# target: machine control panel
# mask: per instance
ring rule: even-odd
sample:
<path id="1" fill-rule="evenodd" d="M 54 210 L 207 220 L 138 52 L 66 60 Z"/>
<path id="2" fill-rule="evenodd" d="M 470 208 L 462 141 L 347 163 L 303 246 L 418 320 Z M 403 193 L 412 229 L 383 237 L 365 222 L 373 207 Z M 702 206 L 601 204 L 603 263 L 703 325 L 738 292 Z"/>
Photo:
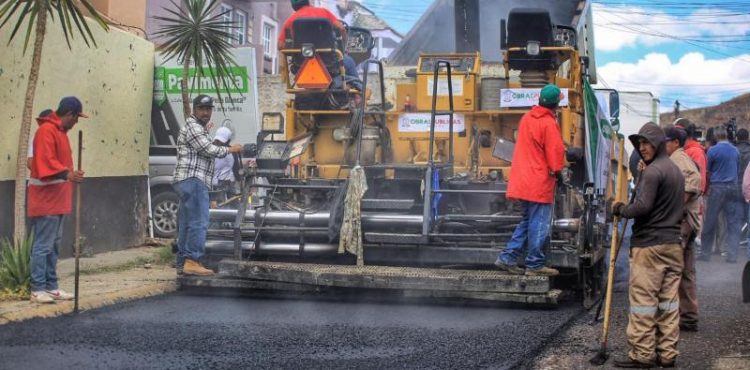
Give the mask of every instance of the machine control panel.
<path id="1" fill-rule="evenodd" d="M 284 169 L 288 164 L 289 160 L 304 153 L 311 140 L 312 135 L 306 135 L 290 141 L 263 141 L 260 146 L 256 159 L 256 164 L 259 169 Z"/>
<path id="2" fill-rule="evenodd" d="M 287 145 L 287 141 L 275 142 L 270 141 L 268 142 L 263 142 L 261 146 L 258 154 L 256 159 L 281 159 L 286 150 Z"/>

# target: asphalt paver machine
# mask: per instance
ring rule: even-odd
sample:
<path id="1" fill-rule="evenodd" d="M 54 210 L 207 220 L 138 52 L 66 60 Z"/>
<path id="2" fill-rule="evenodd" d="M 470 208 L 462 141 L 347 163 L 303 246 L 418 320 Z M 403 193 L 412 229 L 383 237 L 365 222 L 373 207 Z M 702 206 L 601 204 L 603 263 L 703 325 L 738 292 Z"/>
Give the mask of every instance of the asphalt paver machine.
<path id="1" fill-rule="evenodd" d="M 382 63 L 368 59 L 373 37 L 365 30 L 350 30 L 348 54 L 364 67 L 364 88 L 357 90 L 344 80 L 343 55 L 333 39 L 323 42 L 309 38 L 288 43 L 281 60 L 290 96 L 285 114 L 264 114 L 255 166 L 245 169 L 242 198 L 239 209 L 211 209 L 211 227 L 205 253 L 219 273 L 211 278 L 182 277 L 180 285 L 306 291 L 333 289 L 374 289 L 395 291 L 409 296 L 505 301 L 535 304 L 557 304 L 563 292 L 570 292 L 588 308 L 600 298 L 604 263 L 611 225 L 607 214 L 608 204 L 627 187 L 625 176 L 617 176 L 624 142 L 601 117 L 602 106 L 588 85 L 587 60 L 579 54 L 576 28 L 554 25 L 545 9 L 513 9 L 502 23 L 501 47 L 504 61 L 492 72 L 482 64 L 480 53 L 422 54 L 407 83 L 395 83 L 396 99 L 387 106 Z M 562 271 L 559 277 L 515 276 L 495 270 L 492 265 L 521 219 L 519 206 L 504 196 L 519 119 L 529 110 L 542 85 L 555 82 L 566 95 L 557 114 L 566 151 L 566 182 L 557 186 L 550 237 L 545 248 L 547 264 Z M 606 102 L 616 110 L 616 93 Z M 318 29 L 330 30 L 330 25 L 321 24 Z"/>

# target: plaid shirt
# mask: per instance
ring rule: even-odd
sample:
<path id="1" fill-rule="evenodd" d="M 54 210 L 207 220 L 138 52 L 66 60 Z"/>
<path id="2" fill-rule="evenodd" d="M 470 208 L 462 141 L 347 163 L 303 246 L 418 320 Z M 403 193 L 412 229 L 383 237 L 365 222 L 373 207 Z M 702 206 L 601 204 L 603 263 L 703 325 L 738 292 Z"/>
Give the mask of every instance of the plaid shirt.
<path id="1" fill-rule="evenodd" d="M 213 145 L 209 137 L 207 129 L 198 123 L 194 116 L 187 118 L 185 126 L 181 129 L 178 137 L 177 148 L 177 163 L 174 174 L 173 182 L 175 183 L 189 178 L 194 177 L 200 180 L 210 189 L 212 185 L 212 180 L 214 172 L 214 158 L 218 157 L 222 158 L 228 155 L 229 152 L 227 147 Z"/>

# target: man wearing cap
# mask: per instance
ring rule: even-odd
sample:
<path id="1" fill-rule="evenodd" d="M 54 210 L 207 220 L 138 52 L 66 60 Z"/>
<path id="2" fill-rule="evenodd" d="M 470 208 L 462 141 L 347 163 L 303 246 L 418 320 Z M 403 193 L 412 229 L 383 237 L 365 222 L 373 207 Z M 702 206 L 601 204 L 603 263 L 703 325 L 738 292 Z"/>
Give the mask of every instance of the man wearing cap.
<path id="1" fill-rule="evenodd" d="M 65 97 L 60 102 L 56 111 L 37 119 L 39 126 L 34 136 L 33 145 L 33 154 L 30 160 L 31 173 L 29 178 L 27 213 L 33 233 L 30 282 L 31 288 L 30 301 L 40 303 L 52 303 L 56 300 L 71 300 L 73 295 L 59 289 L 56 266 L 62 234 L 64 216 L 72 211 L 73 182 L 83 181 L 84 172 L 74 170 L 72 152 L 67 134 L 75 125 L 80 117 L 88 118 L 82 111 L 82 104 L 77 97 Z"/>
<path id="2" fill-rule="evenodd" d="M 186 119 L 185 125 L 180 131 L 177 144 L 177 163 L 174 174 L 173 186 L 180 197 L 180 206 L 178 212 L 178 236 L 177 243 L 178 249 L 176 265 L 178 271 L 188 275 L 212 275 L 213 271 L 205 268 L 200 262 L 203 255 L 209 218 L 209 194 L 214 172 L 214 158 L 226 156 L 230 153 L 240 153 L 241 145 L 235 144 L 228 147 L 214 145 L 210 139 L 206 126 L 209 122 L 213 111 L 213 99 L 206 95 L 198 95 L 193 101 L 193 114 Z"/>
<path id="3" fill-rule="evenodd" d="M 533 276 L 555 276 L 559 274 L 557 270 L 545 266 L 545 258 L 543 248 L 549 236 L 552 207 L 556 182 L 564 166 L 564 154 L 565 150 L 555 112 L 561 99 L 561 90 L 555 85 L 549 84 L 540 91 L 539 103 L 523 116 L 518 126 L 518 135 L 512 159 L 512 164 L 507 191 L 507 198 L 520 201 L 523 213 L 523 219 L 517 226 L 504 251 L 498 255 L 495 265 L 501 270 L 514 274 L 524 274 L 524 270 L 517 266 L 517 261 L 526 246 L 528 250 L 525 262 L 526 267 L 525 274 Z"/>
<path id="4" fill-rule="evenodd" d="M 629 294 L 630 308 L 627 336 L 631 348 L 626 359 L 615 360 L 615 366 L 630 368 L 648 368 L 656 365 L 673 367 L 678 353 L 676 347 L 679 337 L 679 304 L 678 291 L 683 265 L 683 253 L 680 243 L 681 222 L 683 218 L 685 181 L 680 170 L 670 159 L 666 152 L 664 131 L 655 123 L 649 122 L 640 129 L 638 134 L 629 137 L 634 147 L 638 149 L 645 164 L 633 203 L 616 202 L 613 206 L 613 214 L 628 218 L 634 218 L 633 233 L 631 237 Z"/>
<path id="5" fill-rule="evenodd" d="M 683 148 L 687 138 L 687 133 L 681 127 L 669 125 L 664 128 L 665 134 L 665 147 L 670 158 L 680 170 L 684 178 L 685 190 L 684 197 L 685 213 L 681 226 L 681 237 L 684 265 L 679 286 L 680 310 L 680 329 L 684 331 L 696 331 L 698 322 L 698 307 L 695 262 L 695 250 L 694 241 L 700 230 L 702 222 L 700 212 L 701 178 L 697 165 L 685 152 Z"/>
<path id="6" fill-rule="evenodd" d="M 707 165 L 706 152 L 702 145 L 695 139 L 697 136 L 697 126 L 685 118 L 679 118 L 673 122 L 674 126 L 684 129 L 687 135 L 687 139 L 683 148 L 685 152 L 696 164 L 701 174 L 701 191 L 704 195 L 707 190 Z"/>

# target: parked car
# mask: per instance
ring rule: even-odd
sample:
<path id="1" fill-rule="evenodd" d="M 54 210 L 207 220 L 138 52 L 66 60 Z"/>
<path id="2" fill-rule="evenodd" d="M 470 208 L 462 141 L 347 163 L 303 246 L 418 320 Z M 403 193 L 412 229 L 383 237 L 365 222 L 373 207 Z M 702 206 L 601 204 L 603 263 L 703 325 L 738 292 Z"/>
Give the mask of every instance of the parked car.
<path id="1" fill-rule="evenodd" d="M 166 238 L 175 238 L 177 231 L 177 214 L 179 207 L 179 198 L 172 185 L 173 174 L 176 163 L 176 155 L 151 155 L 149 158 L 149 173 L 151 196 L 151 207 L 153 222 L 153 229 L 155 237 Z"/>

